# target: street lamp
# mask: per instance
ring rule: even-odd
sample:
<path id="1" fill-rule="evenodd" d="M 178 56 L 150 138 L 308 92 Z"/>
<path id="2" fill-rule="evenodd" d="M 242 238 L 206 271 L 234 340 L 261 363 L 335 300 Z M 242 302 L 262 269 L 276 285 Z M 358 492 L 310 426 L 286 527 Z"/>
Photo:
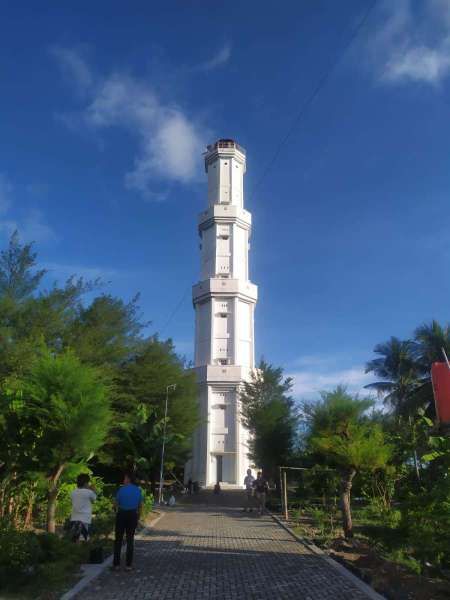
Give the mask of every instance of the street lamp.
<path id="1" fill-rule="evenodd" d="M 164 460 L 165 445 L 166 437 L 166 426 L 168 407 L 168 401 L 169 389 L 176 390 L 176 384 L 171 384 L 166 387 L 165 413 L 164 416 L 163 437 L 163 440 L 161 456 L 160 476 L 159 495 L 159 506 L 162 502 L 163 482 Z"/>

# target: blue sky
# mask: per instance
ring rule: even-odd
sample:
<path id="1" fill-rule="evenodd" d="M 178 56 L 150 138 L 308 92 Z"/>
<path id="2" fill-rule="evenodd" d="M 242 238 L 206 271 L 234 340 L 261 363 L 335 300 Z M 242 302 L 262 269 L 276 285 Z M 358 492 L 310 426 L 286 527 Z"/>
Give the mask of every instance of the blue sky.
<path id="1" fill-rule="evenodd" d="M 448 321 L 450 248 L 448 199 L 450 186 L 450 3 L 445 0 L 379 2 L 268 171 L 275 149 L 291 127 L 299 108 L 344 48 L 369 4 L 367 0 L 220 3 L 192 2 L 105 2 L 6 2 L 0 23 L 0 233 L 3 244 L 16 226 L 25 240 L 33 240 L 51 278 L 63 280 L 72 273 L 109 280 L 108 291 L 128 299 L 140 291 L 144 315 L 164 337 L 173 337 L 180 352 L 192 356 L 194 318 L 189 290 L 200 274 L 196 217 L 206 204 L 206 182 L 200 157 L 205 145 L 219 137 L 233 137 L 247 149 L 246 204 L 255 219 L 251 251 L 251 278 L 260 286 L 255 328 L 257 352 L 295 376 L 297 397 L 306 397 L 341 382 L 356 390 L 371 379 L 362 372 L 375 344 L 393 335 L 408 337 L 416 326 L 432 318 Z"/>

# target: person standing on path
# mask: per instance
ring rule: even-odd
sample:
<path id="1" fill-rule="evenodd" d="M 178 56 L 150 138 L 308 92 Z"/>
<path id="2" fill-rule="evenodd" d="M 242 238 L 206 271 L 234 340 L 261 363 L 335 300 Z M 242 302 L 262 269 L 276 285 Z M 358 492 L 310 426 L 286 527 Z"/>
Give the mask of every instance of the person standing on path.
<path id="1" fill-rule="evenodd" d="M 115 534 L 114 551 L 113 570 L 120 570 L 121 552 L 124 533 L 126 534 L 126 570 L 130 571 L 132 567 L 134 548 L 134 537 L 140 515 L 143 498 L 141 488 L 136 485 L 135 479 L 132 473 L 128 472 L 124 474 L 123 484 L 119 489 L 116 495 L 117 513 L 116 512 Z"/>
<path id="2" fill-rule="evenodd" d="M 71 494 L 72 509 L 70 521 L 70 529 L 73 542 L 78 542 L 81 534 L 86 542 L 89 535 L 89 531 L 92 520 L 92 504 L 96 499 L 96 495 L 93 489 L 89 487 L 90 476 L 87 474 L 80 474 L 77 478 L 77 487 Z"/>
<path id="3" fill-rule="evenodd" d="M 257 477 L 254 483 L 254 488 L 256 493 L 256 497 L 258 502 L 258 512 L 261 516 L 265 509 L 266 497 L 268 490 L 268 484 L 267 480 L 263 476 L 261 471 L 257 473 Z"/>
<path id="4" fill-rule="evenodd" d="M 245 476 L 244 481 L 246 500 L 246 504 L 243 510 L 245 513 L 247 510 L 252 513 L 253 507 L 253 496 L 254 492 L 253 485 L 254 487 L 255 478 L 253 477 L 251 469 L 248 468 L 246 478 Z"/>

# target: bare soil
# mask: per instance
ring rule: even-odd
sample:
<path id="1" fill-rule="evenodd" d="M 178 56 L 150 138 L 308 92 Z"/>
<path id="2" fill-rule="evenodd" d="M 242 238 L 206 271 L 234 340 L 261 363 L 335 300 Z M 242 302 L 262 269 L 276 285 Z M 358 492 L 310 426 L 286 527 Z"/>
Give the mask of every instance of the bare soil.
<path id="1" fill-rule="evenodd" d="M 389 600 L 450 600 L 450 581 L 416 574 L 405 566 L 386 559 L 379 555 L 366 540 L 355 538 L 349 541 L 342 537 L 337 537 L 325 546 L 321 545 L 323 550 L 330 556 L 368 584 L 376 591 Z M 317 545 L 316 532 L 309 519 L 301 519 L 302 530 L 300 535 L 304 536 L 305 532 L 312 534 L 305 539 L 313 539 Z M 298 524 L 290 523 L 294 530 Z"/>

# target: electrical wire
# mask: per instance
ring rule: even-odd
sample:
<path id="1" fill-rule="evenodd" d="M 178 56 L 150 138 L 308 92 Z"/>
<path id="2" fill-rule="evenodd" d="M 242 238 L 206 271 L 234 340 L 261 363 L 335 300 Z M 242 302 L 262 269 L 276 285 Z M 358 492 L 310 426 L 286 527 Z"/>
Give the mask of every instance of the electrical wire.
<path id="1" fill-rule="evenodd" d="M 191 289 L 192 285 L 190 283 L 187 288 L 185 290 L 181 299 L 170 314 L 164 325 L 158 333 L 159 333 L 160 337 L 162 334 L 166 329 L 181 307 L 185 300 L 188 293 Z"/>
<path id="2" fill-rule="evenodd" d="M 251 198 L 255 195 L 261 184 L 278 158 L 284 146 L 289 140 L 295 129 L 336 68 L 349 48 L 353 43 L 366 23 L 378 0 L 373 0 L 365 12 L 363 16 L 351 34 L 349 39 L 330 66 L 321 77 L 309 96 L 305 100 L 300 109 L 294 118 L 288 131 L 281 139 L 273 155 L 255 186 Z M 164 332 L 181 307 L 192 285 L 188 285 L 181 299 L 172 311 L 164 325 L 159 332 L 159 336 Z"/>
<path id="3" fill-rule="evenodd" d="M 355 40 L 366 23 L 378 0 L 373 0 L 365 12 L 363 16 L 351 34 L 349 39 L 335 59 L 321 77 L 309 96 L 305 100 L 293 120 L 286 134 L 281 139 L 272 157 L 267 164 L 261 176 L 255 185 L 250 198 L 253 198 L 256 192 L 278 158 L 284 146 L 287 142 L 313 102 L 327 82 L 330 77 L 342 59 L 344 55 Z"/>

